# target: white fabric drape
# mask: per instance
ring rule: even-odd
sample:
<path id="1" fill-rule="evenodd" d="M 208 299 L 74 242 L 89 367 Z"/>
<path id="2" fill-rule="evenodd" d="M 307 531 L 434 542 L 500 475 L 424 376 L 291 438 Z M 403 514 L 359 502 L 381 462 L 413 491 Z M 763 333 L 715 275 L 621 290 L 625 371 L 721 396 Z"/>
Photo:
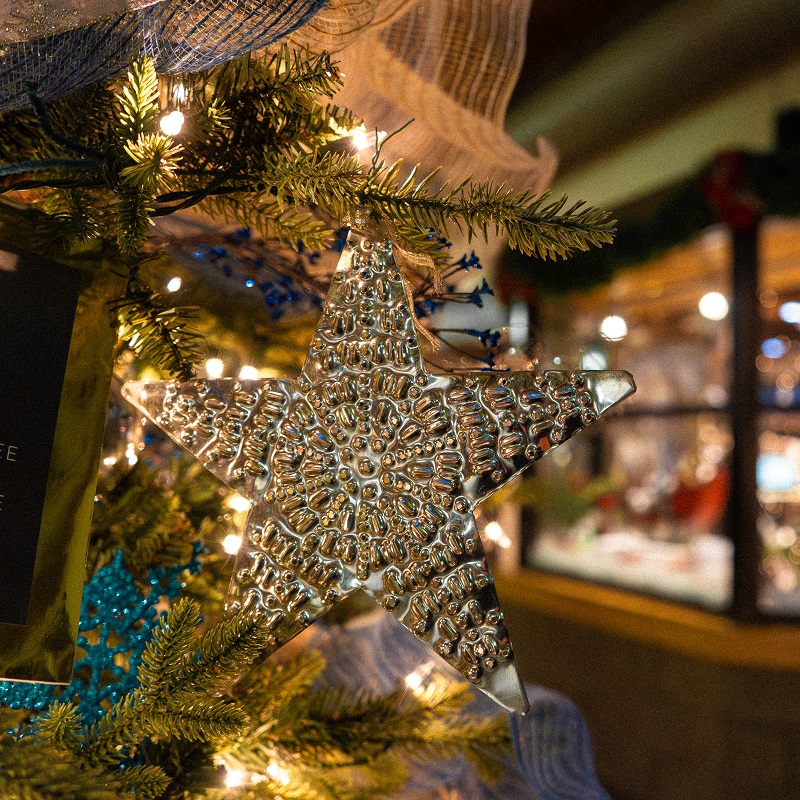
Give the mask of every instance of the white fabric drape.
<path id="1" fill-rule="evenodd" d="M 290 37 L 292 42 L 335 53 L 346 76 L 345 87 L 334 100 L 363 117 L 368 128 L 392 132 L 413 117 L 415 122 L 384 146 L 383 155 L 390 162 L 402 157 L 413 163 L 420 161 L 426 171 L 442 165 L 445 178 L 490 178 L 541 194 L 551 183 L 557 164 L 556 152 L 546 140 L 539 138 L 535 155 L 515 143 L 504 131 L 505 113 L 524 58 L 530 0 L 388 0 L 378 3 L 367 0 L 335 0 Z"/>

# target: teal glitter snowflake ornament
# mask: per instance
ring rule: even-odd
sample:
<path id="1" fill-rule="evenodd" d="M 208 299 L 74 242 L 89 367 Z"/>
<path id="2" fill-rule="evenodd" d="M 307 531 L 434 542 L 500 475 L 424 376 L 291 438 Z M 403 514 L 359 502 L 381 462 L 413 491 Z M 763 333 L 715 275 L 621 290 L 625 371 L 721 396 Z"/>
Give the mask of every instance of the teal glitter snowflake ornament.
<path id="1" fill-rule="evenodd" d="M 164 604 L 177 598 L 183 587 L 185 574 L 199 572 L 199 544 L 190 563 L 171 567 L 157 567 L 147 573 L 145 593 L 141 591 L 126 566 L 122 551 L 117 551 L 112 562 L 98 570 L 88 582 L 83 592 L 77 648 L 85 654 L 76 660 L 72 682 L 64 688 L 52 684 L 0 681 L 0 703 L 14 709 L 24 708 L 33 711 L 43 711 L 57 698 L 63 701 L 75 700 L 85 724 L 95 722 L 124 695 L 138 687 L 137 671 L 145 648 L 164 613 Z"/>
<path id="2" fill-rule="evenodd" d="M 528 465 L 575 434 L 635 390 L 633 379 L 626 372 L 473 372 L 433 375 L 425 369 L 404 281 L 396 265 L 392 243 L 352 232 L 343 252 L 299 381 L 226 379 L 126 384 L 122 394 L 229 486 L 253 502 L 236 562 L 227 606 L 230 611 L 258 606 L 269 616 L 275 650 L 349 594 L 362 589 L 468 679 L 507 709 L 525 713 L 528 705 L 472 512 L 476 505 Z"/>

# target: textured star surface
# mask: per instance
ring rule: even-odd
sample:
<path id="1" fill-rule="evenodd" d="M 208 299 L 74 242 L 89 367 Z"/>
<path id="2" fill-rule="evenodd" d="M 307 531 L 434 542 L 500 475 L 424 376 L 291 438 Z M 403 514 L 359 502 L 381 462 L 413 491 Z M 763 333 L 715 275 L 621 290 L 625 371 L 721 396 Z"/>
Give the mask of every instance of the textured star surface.
<path id="1" fill-rule="evenodd" d="M 439 375 L 426 372 L 403 284 L 390 244 L 352 233 L 339 264 L 302 372 L 297 381 L 225 379 L 125 384 L 124 396 L 229 486 L 252 501 L 226 607 L 231 611 L 258 606 L 268 615 L 276 649 L 352 592 L 362 589 L 469 680 L 508 709 L 524 713 L 528 706 L 473 514 L 476 504 L 550 449 L 557 446 L 635 390 L 632 378 L 626 372 L 476 372 Z"/>

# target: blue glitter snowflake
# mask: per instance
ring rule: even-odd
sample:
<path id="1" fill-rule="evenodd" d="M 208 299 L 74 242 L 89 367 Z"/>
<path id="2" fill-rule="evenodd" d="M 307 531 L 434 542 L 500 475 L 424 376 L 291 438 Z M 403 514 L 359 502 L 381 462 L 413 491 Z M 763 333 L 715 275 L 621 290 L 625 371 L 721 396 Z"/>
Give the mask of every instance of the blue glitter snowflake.
<path id="1" fill-rule="evenodd" d="M 200 569 L 200 545 L 196 545 L 194 555 L 188 564 L 165 568 L 158 567 L 148 571 L 146 595 L 142 593 L 127 568 L 121 551 L 117 551 L 112 562 L 98 571 L 87 584 L 83 594 L 77 646 L 84 654 L 76 660 L 72 682 L 64 688 L 48 684 L 0 681 L 0 703 L 14 709 L 24 708 L 33 711 L 42 711 L 56 699 L 77 701 L 80 713 L 87 724 L 98 720 L 108 708 L 138 686 L 137 671 L 145 648 L 153 631 L 170 602 L 178 597 L 183 587 L 182 578 L 186 570 L 195 575 Z"/>

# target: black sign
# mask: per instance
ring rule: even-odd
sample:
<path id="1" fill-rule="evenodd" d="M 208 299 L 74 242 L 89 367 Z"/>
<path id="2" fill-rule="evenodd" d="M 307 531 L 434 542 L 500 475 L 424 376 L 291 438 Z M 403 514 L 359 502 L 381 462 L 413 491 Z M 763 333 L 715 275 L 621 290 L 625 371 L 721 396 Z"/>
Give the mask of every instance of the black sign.
<path id="1" fill-rule="evenodd" d="M 63 383 L 80 288 L 81 276 L 77 271 L 22 251 L 14 252 L 4 247 L 0 252 L 0 623 L 26 624 L 52 450 Z"/>

